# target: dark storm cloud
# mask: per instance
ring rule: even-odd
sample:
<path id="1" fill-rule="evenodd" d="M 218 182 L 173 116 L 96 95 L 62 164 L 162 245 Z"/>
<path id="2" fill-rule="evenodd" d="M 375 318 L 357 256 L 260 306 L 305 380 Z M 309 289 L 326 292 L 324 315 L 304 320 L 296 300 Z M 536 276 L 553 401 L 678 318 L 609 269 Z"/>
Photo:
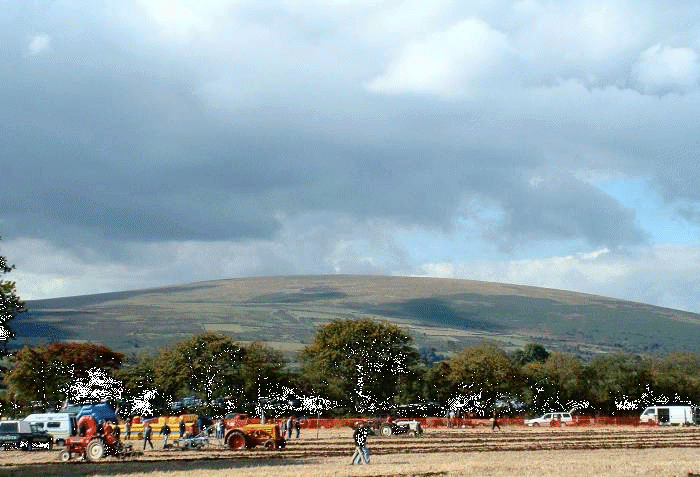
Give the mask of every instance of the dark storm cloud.
<path id="1" fill-rule="evenodd" d="M 500 101 L 513 103 L 508 109 L 473 101 L 451 103 L 418 96 L 388 97 L 368 93 L 357 80 L 359 75 L 368 81 L 386 65 L 363 65 L 355 52 L 334 57 L 303 35 L 285 38 L 291 28 L 286 26 L 273 46 L 261 41 L 237 49 L 192 43 L 171 44 L 147 36 L 148 29 L 123 24 L 105 15 L 84 15 L 75 10 L 63 17 L 20 18 L 6 25 L 0 113 L 0 171 L 5 185 L 0 210 L 4 228 L 26 236 L 75 235 L 81 231 L 123 241 L 270 239 L 280 230 L 278 213 L 324 212 L 346 214 L 360 220 L 379 218 L 410 226 L 449 229 L 463 202 L 473 196 L 484 197 L 501 210 L 504 220 L 496 226 L 500 241 L 582 238 L 595 245 L 617 245 L 644 241 L 633 213 L 567 171 L 562 178 L 545 177 L 538 188 L 527 182 L 549 163 L 534 144 L 545 141 L 551 124 L 545 119 L 523 122 L 519 107 L 537 111 L 537 100 L 518 92 Z M 50 50 L 33 56 L 26 52 L 29 36 L 42 31 L 50 38 Z M 546 119 L 548 111 L 532 116 Z"/>

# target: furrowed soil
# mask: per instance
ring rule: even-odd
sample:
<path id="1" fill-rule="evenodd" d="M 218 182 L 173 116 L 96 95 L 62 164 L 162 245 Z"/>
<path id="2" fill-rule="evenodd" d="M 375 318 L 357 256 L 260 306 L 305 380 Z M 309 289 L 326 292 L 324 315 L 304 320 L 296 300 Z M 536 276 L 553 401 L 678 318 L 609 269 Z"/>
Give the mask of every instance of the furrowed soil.
<path id="1" fill-rule="evenodd" d="M 476 475 L 481 476 L 678 476 L 689 477 L 700 476 L 700 428 L 611 427 L 607 428 L 538 428 L 509 427 L 493 432 L 489 429 L 428 429 L 422 437 L 370 437 L 369 442 L 373 462 L 368 466 L 350 466 L 350 457 L 354 449 L 350 429 L 320 430 L 317 439 L 315 430 L 307 430 L 299 440 L 291 438 L 285 450 L 267 451 L 259 448 L 237 452 L 230 451 L 213 440 L 210 448 L 199 451 L 174 449 L 161 450 L 160 442 L 154 442 L 156 449 L 134 459 L 122 461 L 112 457 L 106 458 L 97 463 L 77 462 L 60 463 L 58 457 L 59 451 L 0 451 L 0 476 L 66 476 L 183 477 L 191 475 L 259 477 L 270 475 L 282 475 L 286 477 L 333 476 L 402 476 L 411 477 Z M 139 450 L 142 444 L 138 441 L 135 446 Z"/>

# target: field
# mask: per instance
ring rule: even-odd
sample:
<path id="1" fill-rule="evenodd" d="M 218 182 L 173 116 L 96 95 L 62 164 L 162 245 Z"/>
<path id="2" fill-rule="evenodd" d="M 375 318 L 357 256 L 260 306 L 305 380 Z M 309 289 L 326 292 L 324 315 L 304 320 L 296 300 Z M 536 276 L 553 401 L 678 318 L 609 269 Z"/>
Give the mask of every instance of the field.
<path id="1" fill-rule="evenodd" d="M 203 451 L 161 450 L 155 441 L 156 449 L 135 460 L 122 462 L 112 458 L 96 463 L 59 463 L 57 451 L 24 453 L 19 451 L 3 451 L 0 472 L 2 476 L 63 476 L 184 477 L 189 475 L 228 476 L 235 469 L 235 475 L 243 477 L 282 475 L 286 477 L 331 476 L 456 476 L 467 475 L 490 476 L 691 476 L 700 475 L 700 428 L 599 427 L 530 429 L 518 426 L 494 432 L 487 428 L 467 429 L 430 429 L 420 438 L 397 437 L 393 438 L 371 437 L 369 443 L 372 453 L 372 464 L 368 466 L 352 466 L 349 462 L 353 448 L 350 429 L 321 430 L 317 439 L 315 431 L 306 431 L 299 440 L 292 439 L 284 451 L 253 450 L 235 453 L 216 446 Z"/>

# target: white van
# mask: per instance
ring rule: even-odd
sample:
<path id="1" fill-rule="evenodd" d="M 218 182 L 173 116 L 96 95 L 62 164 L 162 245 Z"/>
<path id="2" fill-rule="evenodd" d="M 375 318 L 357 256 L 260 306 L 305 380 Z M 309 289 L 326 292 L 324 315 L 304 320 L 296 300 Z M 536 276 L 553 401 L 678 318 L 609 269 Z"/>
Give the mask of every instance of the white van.
<path id="1" fill-rule="evenodd" d="M 68 413 L 39 413 L 32 414 L 24 418 L 24 421 L 29 422 L 36 425 L 39 430 L 43 430 L 51 435 L 56 445 L 64 445 L 66 439 L 76 433 L 77 425 L 75 415 Z"/>
<path id="2" fill-rule="evenodd" d="M 695 412 L 692 406 L 682 405 L 661 405 L 648 407 L 643 411 L 640 417 L 640 423 L 655 421 L 662 425 L 679 425 L 696 424 L 696 419 Z"/>

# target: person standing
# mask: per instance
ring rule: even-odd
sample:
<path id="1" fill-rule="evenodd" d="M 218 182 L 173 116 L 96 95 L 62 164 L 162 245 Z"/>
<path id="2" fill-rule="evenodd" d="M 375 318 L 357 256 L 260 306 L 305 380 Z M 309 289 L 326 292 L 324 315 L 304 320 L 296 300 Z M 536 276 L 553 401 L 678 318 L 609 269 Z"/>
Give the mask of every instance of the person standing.
<path id="1" fill-rule="evenodd" d="M 114 426 L 112 433 L 117 440 L 119 440 L 121 432 L 119 423 L 117 422 Z"/>
<path id="2" fill-rule="evenodd" d="M 299 418 L 296 418 L 294 423 L 294 427 L 296 432 L 296 439 L 299 439 L 300 437 L 301 427 L 301 423 Z"/>
<path id="3" fill-rule="evenodd" d="M 148 443 L 152 449 L 154 448 L 151 440 L 152 434 L 152 429 L 150 423 L 147 423 L 144 429 L 144 444 L 143 449 L 145 452 L 146 448 L 146 444 Z"/>
<path id="4" fill-rule="evenodd" d="M 225 435 L 225 421 L 223 418 L 219 420 L 218 429 L 219 439 L 223 439 Z"/>
<path id="5" fill-rule="evenodd" d="M 291 439 L 292 431 L 294 424 L 294 417 L 292 416 L 290 416 L 286 423 L 287 431 L 287 439 Z"/>
<path id="6" fill-rule="evenodd" d="M 183 416 L 182 418 L 181 416 L 179 423 L 179 437 L 182 438 L 183 438 L 185 433 L 186 427 Z"/>
<path id="7" fill-rule="evenodd" d="M 355 445 L 355 450 L 352 457 L 351 464 L 353 465 L 366 464 L 370 464 L 369 449 L 367 446 L 367 438 L 369 434 L 369 429 L 367 428 L 365 423 L 360 423 L 353 433 L 353 438 Z"/>
<path id="8" fill-rule="evenodd" d="M 126 440 L 130 440 L 131 434 L 131 417 L 128 417 L 125 423 L 125 436 Z"/>
<path id="9" fill-rule="evenodd" d="M 169 436 L 171 434 L 171 430 L 167 422 L 161 427 L 160 434 L 163 435 L 163 449 L 166 449 L 167 447 Z"/>
<path id="10" fill-rule="evenodd" d="M 498 427 L 499 431 L 501 430 L 500 426 L 498 422 L 498 415 L 496 411 L 493 411 L 492 418 L 492 430 L 494 430 Z"/>

